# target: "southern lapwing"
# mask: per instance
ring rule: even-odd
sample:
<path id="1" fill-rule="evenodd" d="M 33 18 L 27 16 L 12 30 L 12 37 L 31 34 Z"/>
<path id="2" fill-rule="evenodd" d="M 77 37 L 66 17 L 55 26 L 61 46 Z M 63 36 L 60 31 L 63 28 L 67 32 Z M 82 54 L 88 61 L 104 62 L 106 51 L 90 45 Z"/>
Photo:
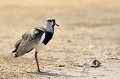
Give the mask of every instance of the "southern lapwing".
<path id="1" fill-rule="evenodd" d="M 22 39 L 18 40 L 15 45 L 14 44 L 15 50 L 11 53 L 16 53 L 14 54 L 16 58 L 17 57 L 24 55 L 24 54 L 29 52 L 34 49 L 35 49 L 35 56 L 34 54 L 37 65 L 38 72 L 40 72 L 40 70 L 38 60 L 37 54 L 39 49 L 40 49 L 45 45 L 52 39 L 54 32 L 54 26 L 58 26 L 60 25 L 56 24 L 55 19 L 49 18 L 47 18 L 43 27 L 37 27 L 28 31 L 24 34 L 22 35 Z"/>

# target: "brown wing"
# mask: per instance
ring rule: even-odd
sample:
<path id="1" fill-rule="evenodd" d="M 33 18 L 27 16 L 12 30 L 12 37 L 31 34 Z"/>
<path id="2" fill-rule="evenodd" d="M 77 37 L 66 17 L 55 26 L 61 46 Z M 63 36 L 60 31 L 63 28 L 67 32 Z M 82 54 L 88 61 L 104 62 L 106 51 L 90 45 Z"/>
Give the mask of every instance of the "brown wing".
<path id="1" fill-rule="evenodd" d="M 26 32 L 26 33 L 22 35 L 22 39 L 25 40 L 27 40 L 29 35 L 31 34 L 28 32 Z"/>
<path id="2" fill-rule="evenodd" d="M 19 44 L 20 45 L 22 41 L 22 39 L 21 39 L 17 41 L 14 46 L 16 48 L 18 48 Z"/>
<path id="3" fill-rule="evenodd" d="M 19 45 L 17 50 L 16 53 L 17 56 L 21 56 L 24 55 L 24 54 L 29 52 L 34 49 L 35 45 L 38 44 L 38 43 L 40 39 L 42 34 L 43 34 L 43 30 L 37 29 L 33 29 L 35 30 L 31 30 L 27 32 L 24 34 L 23 33 L 22 39 L 23 39 L 20 45 Z"/>
<path id="4" fill-rule="evenodd" d="M 27 32 L 22 35 L 22 39 L 18 40 L 15 44 L 14 46 L 15 48 L 16 49 L 11 52 L 13 53 L 17 52 L 19 46 L 22 42 L 23 40 L 27 40 L 28 38 L 28 32 Z"/>
<path id="5" fill-rule="evenodd" d="M 17 51 L 17 50 L 22 41 L 22 39 L 21 39 L 17 41 L 14 46 L 15 48 L 16 49 L 11 52 L 14 53 Z"/>

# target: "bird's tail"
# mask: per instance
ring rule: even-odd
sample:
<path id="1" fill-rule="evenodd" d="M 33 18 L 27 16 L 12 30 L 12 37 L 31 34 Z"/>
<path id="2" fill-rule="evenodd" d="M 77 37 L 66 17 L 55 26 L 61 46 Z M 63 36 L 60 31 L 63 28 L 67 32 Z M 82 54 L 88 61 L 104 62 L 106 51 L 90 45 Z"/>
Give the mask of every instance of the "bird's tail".
<path id="1" fill-rule="evenodd" d="M 16 49 L 11 52 L 14 53 L 18 50 Z"/>
<path id="2" fill-rule="evenodd" d="M 15 54 L 13 54 L 15 58 L 19 56 L 16 54 L 17 50 L 18 49 L 16 49 L 11 52 Z"/>
<path id="3" fill-rule="evenodd" d="M 17 53 L 16 55 L 15 53 L 15 58 L 18 57 Z"/>

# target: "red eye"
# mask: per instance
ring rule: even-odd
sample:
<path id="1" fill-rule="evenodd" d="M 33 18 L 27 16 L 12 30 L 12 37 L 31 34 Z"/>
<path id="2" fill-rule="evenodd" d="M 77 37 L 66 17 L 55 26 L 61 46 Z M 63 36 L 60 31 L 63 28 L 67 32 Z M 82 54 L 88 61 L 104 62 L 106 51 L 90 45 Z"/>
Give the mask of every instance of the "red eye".
<path id="1" fill-rule="evenodd" d="M 52 20 L 48 20 L 48 22 L 52 22 Z"/>

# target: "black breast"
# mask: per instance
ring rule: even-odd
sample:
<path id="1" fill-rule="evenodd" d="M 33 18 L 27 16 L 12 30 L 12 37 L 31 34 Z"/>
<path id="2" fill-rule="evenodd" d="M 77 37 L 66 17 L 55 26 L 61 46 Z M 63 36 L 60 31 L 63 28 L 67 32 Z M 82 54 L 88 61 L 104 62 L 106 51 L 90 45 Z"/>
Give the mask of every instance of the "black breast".
<path id="1" fill-rule="evenodd" d="M 43 42 L 45 45 L 52 39 L 53 33 L 51 32 L 46 32 L 45 39 L 44 38 Z"/>

